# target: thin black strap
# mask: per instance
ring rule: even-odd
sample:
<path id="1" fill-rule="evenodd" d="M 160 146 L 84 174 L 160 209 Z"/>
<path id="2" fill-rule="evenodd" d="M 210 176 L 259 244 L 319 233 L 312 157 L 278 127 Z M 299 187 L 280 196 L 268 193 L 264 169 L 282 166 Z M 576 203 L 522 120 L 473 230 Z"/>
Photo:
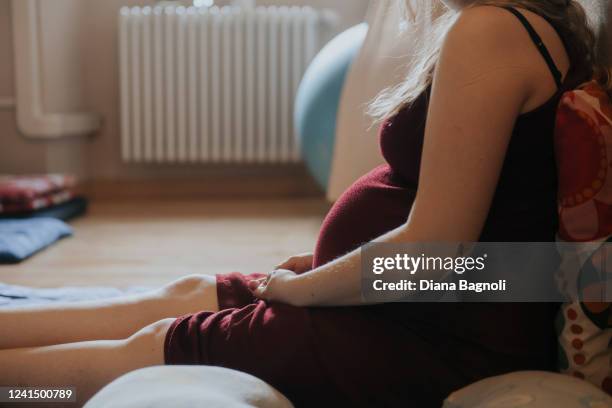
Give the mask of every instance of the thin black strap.
<path id="1" fill-rule="evenodd" d="M 562 74 L 557 67 L 548 50 L 544 44 L 541 38 L 532 26 L 528 21 L 524 15 L 512 7 L 501 7 L 509 11 L 516 16 L 525 28 L 544 59 L 550 70 L 554 78 L 556 84 L 558 88 L 562 88 Z"/>

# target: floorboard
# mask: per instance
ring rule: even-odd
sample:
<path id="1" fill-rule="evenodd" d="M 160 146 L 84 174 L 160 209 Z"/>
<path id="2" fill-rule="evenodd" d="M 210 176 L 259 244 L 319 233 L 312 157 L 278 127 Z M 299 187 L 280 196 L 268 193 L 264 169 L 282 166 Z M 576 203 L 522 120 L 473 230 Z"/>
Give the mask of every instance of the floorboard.
<path id="1" fill-rule="evenodd" d="M 266 272 L 291 254 L 313 250 L 319 226 L 329 205 L 321 199 L 244 200 L 239 199 L 225 200 L 204 199 L 196 200 L 143 200 L 116 201 L 106 200 L 93 202 L 87 215 L 73 222 L 75 235 L 60 242 L 20 264 L 0 266 L 0 282 L 11 284 L 42 287 L 101 285 L 118 287 L 139 286 L 157 286 L 184 275 L 196 273 L 211 274 L 234 271 L 247 272 Z"/>

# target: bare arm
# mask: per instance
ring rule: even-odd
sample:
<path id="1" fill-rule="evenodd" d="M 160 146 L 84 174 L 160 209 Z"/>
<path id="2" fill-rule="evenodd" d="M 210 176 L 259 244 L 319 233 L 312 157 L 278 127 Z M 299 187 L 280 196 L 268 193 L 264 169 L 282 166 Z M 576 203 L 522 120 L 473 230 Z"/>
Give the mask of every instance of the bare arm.
<path id="1" fill-rule="evenodd" d="M 436 69 L 426 127 L 418 191 L 407 223 L 374 240 L 387 243 L 477 241 L 486 218 L 497 183 L 515 120 L 529 99 L 533 88 L 533 65 L 538 54 L 525 53 L 525 47 L 531 46 L 512 17 L 502 10 L 486 7 L 480 7 L 465 11 L 448 34 Z M 360 250 L 356 250 L 325 265 L 298 276 L 282 270 L 255 292 L 261 297 L 299 305 L 341 305 L 360 304 L 361 267 Z"/>

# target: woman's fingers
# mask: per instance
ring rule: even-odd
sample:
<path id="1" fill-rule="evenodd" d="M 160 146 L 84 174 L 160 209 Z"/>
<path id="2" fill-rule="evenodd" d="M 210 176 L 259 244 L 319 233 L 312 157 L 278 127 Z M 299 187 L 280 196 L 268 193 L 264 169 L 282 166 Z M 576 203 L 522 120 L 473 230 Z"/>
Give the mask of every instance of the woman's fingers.
<path id="1" fill-rule="evenodd" d="M 253 295 L 261 299 L 272 301 L 278 301 L 287 303 L 291 299 L 290 288 L 290 282 L 297 276 L 295 272 L 283 269 L 279 269 L 271 272 L 267 277 L 253 280 L 249 283 L 249 287 L 252 291 Z"/>
<path id="2" fill-rule="evenodd" d="M 303 254 L 292 256 L 279 265 L 277 265 L 275 269 L 280 269 L 289 270 L 298 273 L 302 273 L 308 271 L 312 268 L 312 262 L 313 254 L 307 253 Z"/>
<path id="3" fill-rule="evenodd" d="M 268 278 L 266 277 L 262 278 L 260 278 L 251 280 L 248 285 L 250 290 L 254 291 L 263 286 Z"/>

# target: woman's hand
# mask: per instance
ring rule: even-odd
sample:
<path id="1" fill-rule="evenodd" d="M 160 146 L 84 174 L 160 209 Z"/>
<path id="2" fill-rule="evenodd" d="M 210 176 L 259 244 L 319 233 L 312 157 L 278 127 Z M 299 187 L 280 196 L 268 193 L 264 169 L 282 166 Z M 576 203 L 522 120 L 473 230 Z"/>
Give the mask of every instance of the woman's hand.
<path id="1" fill-rule="evenodd" d="M 251 281 L 249 287 L 255 296 L 264 300 L 288 304 L 296 306 L 302 306 L 298 282 L 296 282 L 297 274 L 292 271 L 284 269 L 278 269 L 269 273 L 267 277 Z"/>
<path id="2" fill-rule="evenodd" d="M 313 257 L 313 253 L 306 253 L 292 256 L 280 264 L 276 266 L 276 269 L 282 269 L 292 271 L 298 274 L 304 273 L 312 270 Z"/>

